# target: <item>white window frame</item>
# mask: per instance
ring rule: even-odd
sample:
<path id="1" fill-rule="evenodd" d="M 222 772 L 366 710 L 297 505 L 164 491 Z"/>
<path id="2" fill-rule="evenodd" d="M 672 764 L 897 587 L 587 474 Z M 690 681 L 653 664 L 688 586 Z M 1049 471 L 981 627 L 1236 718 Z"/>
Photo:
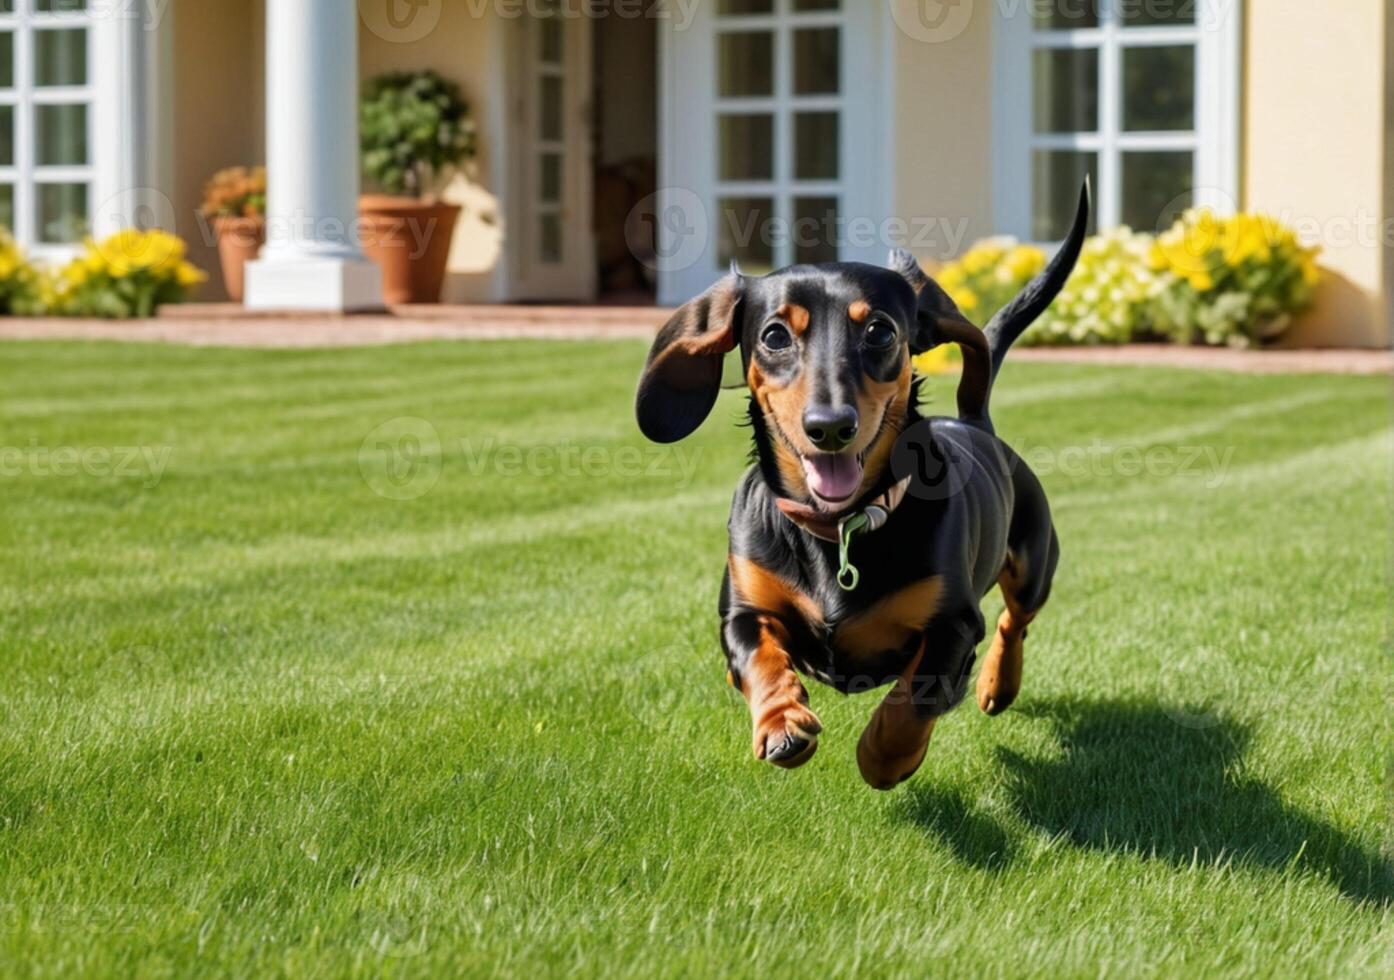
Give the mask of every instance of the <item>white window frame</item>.
<path id="1" fill-rule="evenodd" d="M 13 13 L 0 14 L 0 31 L 13 33 L 13 88 L 0 91 L 0 104 L 14 106 L 14 165 L 0 168 L 0 181 L 14 187 L 14 236 L 33 258 L 57 263 L 72 257 L 82 248 L 82 241 L 58 244 L 38 241 L 38 185 L 46 183 L 85 183 L 87 187 L 87 224 L 90 229 L 98 212 L 117 191 L 120 151 L 120 92 L 134 80 L 121 78 L 121 19 L 106 15 L 89 0 L 86 11 L 37 13 L 35 0 L 15 0 Z M 36 163 L 35 109 L 40 105 L 86 104 L 88 161 L 85 165 L 41 166 Z M 38 88 L 34 84 L 34 33 L 42 29 L 85 28 L 87 33 L 87 81 L 86 85 Z"/>
<path id="2" fill-rule="evenodd" d="M 775 0 L 773 14 L 721 15 L 714 0 L 697 4 L 690 24 L 677 31 L 674 18 L 660 19 L 660 214 L 686 211 L 695 198 L 705 211 L 696 225 L 706 233 L 702 254 L 683 268 L 659 269 L 658 298 L 661 304 L 683 303 L 711 285 L 727 270 L 718 260 L 719 214 L 715 204 L 722 197 L 769 197 L 775 200 L 775 217 L 790 228 L 795 197 L 833 197 L 838 199 L 841 261 L 884 262 L 887 247 L 880 234 L 890 212 L 895 170 L 891 139 L 891 74 L 896 33 L 884 3 L 871 0 L 844 0 L 837 10 L 794 12 L 791 0 Z M 770 31 L 775 35 L 775 85 L 771 96 L 722 98 L 716 93 L 717 37 L 721 32 Z M 722 114 L 767 113 L 775 115 L 773 179 L 734 181 L 719 179 L 717 121 Z M 792 33 L 797 28 L 839 27 L 841 88 L 837 94 L 797 95 L 791 91 Z M 837 180 L 796 179 L 791 145 L 794 113 L 821 110 L 840 113 L 840 172 Z M 774 265 L 777 269 L 793 262 L 793 243 L 782 233 L 775 245 Z M 661 238 L 660 249 L 677 250 Z M 660 237 L 667 233 L 668 225 L 658 224 Z"/>
<path id="3" fill-rule="evenodd" d="M 998 228 L 1023 240 L 1032 240 L 1033 151 L 1040 150 L 1074 150 L 1099 153 L 1095 200 L 1097 228 L 1106 230 L 1122 223 L 1121 154 L 1131 151 L 1194 151 L 1195 157 L 1194 193 L 1188 203 L 1228 214 L 1238 209 L 1240 148 L 1239 109 L 1242 56 L 1242 4 L 1216 0 L 1192 0 L 1196 13 L 1195 25 L 1121 28 L 1114 0 L 1098 0 L 1100 25 L 1091 29 L 1035 30 L 1031 2 L 1012 6 L 996 5 L 994 117 L 994 195 Z M 1196 129 L 1182 132 L 1123 132 L 1122 127 L 1122 52 L 1129 47 L 1184 45 L 1196 46 Z M 1034 51 L 1053 48 L 1098 49 L 1100 58 L 1099 127 L 1096 133 L 1036 134 L 1033 120 Z"/>

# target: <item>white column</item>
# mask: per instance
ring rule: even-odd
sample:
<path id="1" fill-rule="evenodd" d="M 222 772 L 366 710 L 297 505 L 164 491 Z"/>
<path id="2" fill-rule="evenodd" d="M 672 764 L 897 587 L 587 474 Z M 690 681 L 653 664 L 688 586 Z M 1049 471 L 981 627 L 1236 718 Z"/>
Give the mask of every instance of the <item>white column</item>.
<path id="1" fill-rule="evenodd" d="M 258 260 L 248 264 L 245 305 L 249 308 L 348 311 L 382 308 L 381 271 L 364 257 L 355 238 L 359 184 L 357 33 L 358 14 L 355 0 L 272 0 L 266 4 L 267 114 L 267 242 Z"/>

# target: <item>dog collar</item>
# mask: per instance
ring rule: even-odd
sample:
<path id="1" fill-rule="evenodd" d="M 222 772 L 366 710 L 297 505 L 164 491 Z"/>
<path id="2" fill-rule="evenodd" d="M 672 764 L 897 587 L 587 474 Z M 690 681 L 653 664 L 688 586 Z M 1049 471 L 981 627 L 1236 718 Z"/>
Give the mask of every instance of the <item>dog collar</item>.
<path id="1" fill-rule="evenodd" d="M 836 580 L 843 591 L 854 591 L 859 582 L 860 574 L 849 558 L 850 545 L 855 535 L 873 532 L 882 528 L 905 498 L 911 478 L 906 477 L 875 498 L 861 510 L 836 519 L 808 505 L 784 498 L 776 498 L 776 504 L 781 513 L 794 524 L 815 537 L 839 545 L 839 566 Z"/>

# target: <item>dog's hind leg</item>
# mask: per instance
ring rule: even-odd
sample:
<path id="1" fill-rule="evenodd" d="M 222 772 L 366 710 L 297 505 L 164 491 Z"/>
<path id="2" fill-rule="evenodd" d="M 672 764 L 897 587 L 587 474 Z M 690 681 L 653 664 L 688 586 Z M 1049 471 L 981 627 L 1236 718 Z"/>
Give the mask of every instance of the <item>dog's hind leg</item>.
<path id="1" fill-rule="evenodd" d="M 937 718 L 956 707 L 963 700 L 976 656 L 975 651 L 985 632 L 982 619 L 975 605 L 957 615 L 937 616 L 925 629 L 915 656 L 876 710 L 858 742 L 856 757 L 861 775 L 871 787 L 888 791 L 914 774 L 922 764 Z"/>
<path id="2" fill-rule="evenodd" d="M 1015 501 L 1008 533 L 1006 561 L 997 579 L 1007 606 L 999 619 L 996 633 L 977 679 L 976 694 L 980 708 L 988 715 L 998 715 L 1012 704 L 1020 690 L 1023 667 L 1023 644 L 1028 628 L 1048 599 L 1059 558 L 1059 544 L 1051 517 L 1049 504 L 1039 480 L 1024 462 L 1014 456 L 1015 462 L 1011 469 Z"/>
<path id="3" fill-rule="evenodd" d="M 937 717 L 920 717 L 914 710 L 912 696 L 914 675 L 923 656 L 924 643 L 923 637 L 915 657 L 874 712 L 859 740 L 856 752 L 858 767 L 865 781 L 875 789 L 891 789 L 914 773 L 923 762 Z"/>
<path id="4" fill-rule="evenodd" d="M 1048 533 L 1044 545 L 1011 552 L 998 581 L 1006 606 L 998 621 L 996 633 L 977 680 L 976 693 L 980 708 L 988 715 L 1000 714 L 1011 705 L 1020 691 L 1023 669 L 1023 646 L 1029 626 L 1047 600 L 1059 554 L 1058 542 L 1053 528 L 1047 526 Z"/>

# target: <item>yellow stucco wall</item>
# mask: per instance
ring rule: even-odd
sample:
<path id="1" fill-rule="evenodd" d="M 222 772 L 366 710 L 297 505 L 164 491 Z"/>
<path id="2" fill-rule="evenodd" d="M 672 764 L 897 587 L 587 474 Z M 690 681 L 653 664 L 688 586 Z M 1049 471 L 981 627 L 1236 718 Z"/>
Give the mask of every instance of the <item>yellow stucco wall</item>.
<path id="1" fill-rule="evenodd" d="M 923 230 L 927 221 L 938 225 L 932 240 L 910 247 L 922 261 L 948 259 L 979 238 L 995 234 L 992 185 L 993 19 L 990 7 L 982 4 L 961 22 L 949 20 L 937 30 L 921 29 L 918 9 L 922 0 L 896 0 L 885 28 L 890 32 L 895 101 L 891 134 L 894 151 L 894 190 L 892 214 Z"/>
<path id="2" fill-rule="evenodd" d="M 197 299 L 213 301 L 225 299 L 217 262 L 216 248 L 198 215 L 204 182 L 217 170 L 234 165 L 256 165 L 264 162 L 264 25 L 262 0 L 177 0 L 173 5 L 173 119 L 167 133 L 173 162 L 171 197 L 174 205 L 177 232 L 189 243 L 191 260 L 210 274 L 209 282 L 201 288 Z"/>
<path id="3" fill-rule="evenodd" d="M 1322 263 L 1330 273 L 1320 289 L 1316 308 L 1295 325 L 1288 339 L 1293 345 L 1386 346 L 1389 342 L 1389 284 L 1385 280 L 1390 260 L 1389 140 L 1386 123 L 1391 84 L 1387 49 L 1389 0 L 1342 0 L 1318 5 L 1306 0 L 1250 0 L 1246 7 L 1243 136 L 1243 207 L 1271 213 L 1298 227 L 1308 239 L 1323 244 Z"/>
<path id="4" fill-rule="evenodd" d="M 492 6 L 455 2 L 421 8 L 431 16 L 399 30 L 375 17 L 360 20 L 359 74 L 364 80 L 385 71 L 433 69 L 459 84 L 471 105 L 478 132 L 479 153 L 468 174 L 456 175 L 442 196 L 465 207 L 454 236 L 443 300 L 447 302 L 477 302 L 496 298 L 496 275 L 503 251 L 503 206 L 491 191 L 490 149 L 507 134 L 494 130 L 489 102 L 505 51 L 498 49 L 503 32 Z"/>

